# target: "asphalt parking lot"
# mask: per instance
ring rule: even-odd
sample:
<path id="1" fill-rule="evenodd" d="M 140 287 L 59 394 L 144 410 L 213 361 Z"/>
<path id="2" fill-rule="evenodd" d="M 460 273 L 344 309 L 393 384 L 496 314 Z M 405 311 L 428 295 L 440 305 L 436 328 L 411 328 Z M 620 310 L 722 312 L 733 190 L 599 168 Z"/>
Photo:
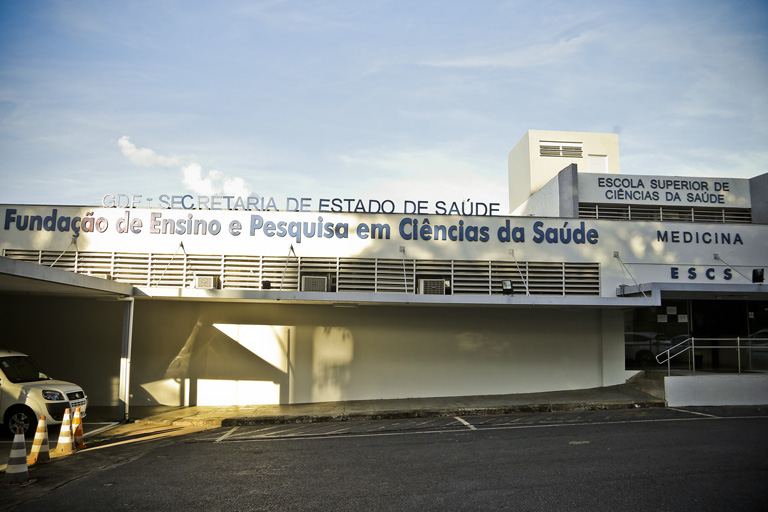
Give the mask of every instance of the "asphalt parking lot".
<path id="1" fill-rule="evenodd" d="M 10 433 L 3 425 L 0 425 L 0 470 L 4 471 L 8 461 L 12 444 L 15 436 Z M 90 422 L 85 421 L 83 424 L 84 430 L 84 439 L 88 440 L 104 434 L 107 431 L 119 425 L 117 422 Z M 49 447 L 52 451 L 55 448 L 61 428 L 57 426 L 49 429 L 48 433 L 49 441 Z M 30 436 L 25 438 L 25 444 L 27 453 L 29 453 L 34 439 Z"/>
<path id="2" fill-rule="evenodd" d="M 345 421 L 204 428 L 171 426 L 121 425 L 93 435 L 87 450 L 30 470 L 37 482 L 23 488 L 8 488 L 1 510 L 52 510 L 63 503 L 77 503 L 78 510 L 102 510 L 106 504 L 113 510 L 288 510 L 468 510 L 487 509 L 510 510 L 761 510 L 767 498 L 768 407 L 661 408 Z"/>
<path id="3" fill-rule="evenodd" d="M 657 422 L 681 422 L 711 419 L 768 417 L 768 406 L 753 406 L 735 407 L 703 407 L 628 409 L 621 410 L 523 414 L 513 414 L 478 416 L 398 419 L 386 420 L 367 420 L 343 422 L 324 422 L 301 424 L 283 424 L 246 427 L 234 427 L 225 430 L 216 429 L 200 437 L 200 441 L 237 441 L 305 438 L 337 436 L 367 436 L 418 433 L 433 433 L 449 431 L 517 429 L 530 428 L 553 428 L 580 425 Z"/>

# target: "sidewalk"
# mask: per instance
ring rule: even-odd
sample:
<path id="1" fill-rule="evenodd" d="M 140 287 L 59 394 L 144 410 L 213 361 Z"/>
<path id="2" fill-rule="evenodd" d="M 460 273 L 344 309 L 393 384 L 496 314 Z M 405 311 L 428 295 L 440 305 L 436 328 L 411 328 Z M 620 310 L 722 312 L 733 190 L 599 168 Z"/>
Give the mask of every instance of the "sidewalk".
<path id="1" fill-rule="evenodd" d="M 665 401 L 639 391 L 627 385 L 579 390 L 503 395 L 373 400 L 279 405 L 229 406 L 193 406 L 189 407 L 139 406 L 130 407 L 128 418 L 138 424 L 215 427 L 240 426 L 275 423 L 301 423 L 376 419 L 474 415 L 619 409 L 645 407 L 665 407 Z M 89 407 L 87 421 L 114 421 L 117 417 L 116 407 Z"/>

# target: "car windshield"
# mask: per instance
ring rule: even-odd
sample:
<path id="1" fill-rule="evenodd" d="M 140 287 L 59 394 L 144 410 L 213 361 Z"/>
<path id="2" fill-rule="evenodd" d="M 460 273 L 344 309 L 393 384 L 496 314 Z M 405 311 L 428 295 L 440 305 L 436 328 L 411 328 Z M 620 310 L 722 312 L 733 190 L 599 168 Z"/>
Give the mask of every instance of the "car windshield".
<path id="1" fill-rule="evenodd" d="M 39 381 L 51 379 L 45 373 L 41 371 L 33 360 L 26 356 L 12 356 L 0 358 L 0 368 L 9 380 L 14 383 Z"/>

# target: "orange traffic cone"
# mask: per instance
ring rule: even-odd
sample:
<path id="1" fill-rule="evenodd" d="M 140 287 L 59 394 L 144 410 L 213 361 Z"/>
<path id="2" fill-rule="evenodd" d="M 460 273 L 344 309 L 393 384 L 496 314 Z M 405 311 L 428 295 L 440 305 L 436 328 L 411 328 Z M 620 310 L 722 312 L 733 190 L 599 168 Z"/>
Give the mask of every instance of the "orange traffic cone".
<path id="1" fill-rule="evenodd" d="M 26 485 L 33 482 L 30 481 L 26 457 L 26 451 L 24 434 L 21 428 L 17 428 L 11 448 L 11 452 L 5 474 L 4 484 L 15 485 Z"/>
<path id="2" fill-rule="evenodd" d="M 27 464 L 32 465 L 38 462 L 41 463 L 47 463 L 51 461 L 50 456 L 46 419 L 44 415 L 40 415 L 37 428 L 29 456 L 27 460 Z"/>
<path id="3" fill-rule="evenodd" d="M 84 433 L 82 423 L 81 412 L 80 407 L 76 407 L 75 411 L 73 416 L 72 427 L 74 442 L 75 449 L 82 449 L 86 447 L 84 440 Z"/>
<path id="4" fill-rule="evenodd" d="M 74 452 L 74 445 L 72 435 L 70 419 L 70 411 L 68 407 L 65 411 L 60 433 L 57 443 L 55 453 L 65 455 L 70 454 Z"/>

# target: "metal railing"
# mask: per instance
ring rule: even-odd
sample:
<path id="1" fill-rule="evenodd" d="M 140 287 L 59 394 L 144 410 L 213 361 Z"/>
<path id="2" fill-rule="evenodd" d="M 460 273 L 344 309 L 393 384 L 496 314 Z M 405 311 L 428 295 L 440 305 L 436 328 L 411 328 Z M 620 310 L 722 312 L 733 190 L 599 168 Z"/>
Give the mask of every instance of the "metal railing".
<path id="1" fill-rule="evenodd" d="M 690 337 L 655 356 L 658 364 L 667 364 L 668 375 L 671 375 L 671 360 L 683 354 L 688 353 L 688 368 L 695 376 L 696 368 L 696 355 L 696 351 L 711 350 L 711 352 L 732 350 L 736 350 L 736 368 L 739 375 L 743 371 L 753 371 L 753 356 L 754 352 L 768 359 L 768 338 L 739 337 L 731 338 L 700 338 Z M 766 372 L 768 367 L 758 369 Z M 722 345 L 723 342 L 736 344 Z M 741 362 L 746 358 L 745 365 Z M 745 352 L 745 358 L 741 352 Z"/>

